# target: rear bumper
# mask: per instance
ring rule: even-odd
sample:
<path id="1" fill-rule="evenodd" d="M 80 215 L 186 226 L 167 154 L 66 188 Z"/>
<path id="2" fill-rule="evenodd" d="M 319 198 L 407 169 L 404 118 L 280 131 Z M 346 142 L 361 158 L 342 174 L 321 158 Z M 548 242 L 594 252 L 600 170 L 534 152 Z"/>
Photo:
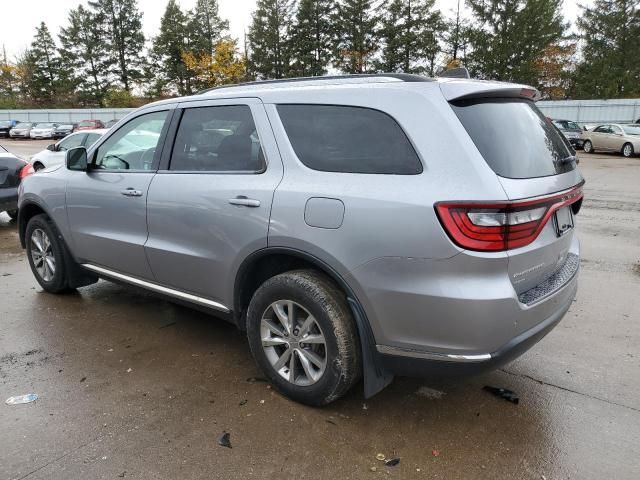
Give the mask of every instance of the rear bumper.
<path id="1" fill-rule="evenodd" d="M 16 187 L 11 187 L 9 188 L 0 188 L 0 212 L 5 211 L 10 211 L 17 210 L 18 206 L 18 191 Z"/>

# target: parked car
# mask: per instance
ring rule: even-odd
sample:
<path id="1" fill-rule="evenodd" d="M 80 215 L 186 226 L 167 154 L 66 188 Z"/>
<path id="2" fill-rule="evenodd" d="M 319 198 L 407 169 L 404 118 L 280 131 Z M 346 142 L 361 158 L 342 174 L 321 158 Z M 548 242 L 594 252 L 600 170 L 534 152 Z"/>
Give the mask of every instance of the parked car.
<path id="1" fill-rule="evenodd" d="M 104 128 L 110 128 L 118 123 L 119 120 L 115 119 L 113 119 L 106 122 Z"/>
<path id="2" fill-rule="evenodd" d="M 577 123 L 572 121 L 566 120 L 552 120 L 552 122 L 562 133 L 574 148 L 582 148 L 583 144 L 582 134 L 583 130 Z"/>
<path id="3" fill-rule="evenodd" d="M 81 146 L 88 148 L 100 138 L 108 130 L 104 129 L 97 130 L 86 130 L 74 133 L 66 137 L 57 143 L 48 145 L 46 149 L 38 153 L 30 159 L 35 171 L 37 171 L 57 165 L 64 164 L 65 154 L 69 149 Z"/>
<path id="4" fill-rule="evenodd" d="M 35 124 L 31 129 L 29 136 L 32 139 L 52 139 L 54 136 L 54 131 L 59 125 L 55 123 L 43 122 Z"/>
<path id="5" fill-rule="evenodd" d="M 0 146 L 0 212 L 6 212 L 11 219 L 17 219 L 18 213 L 18 188 L 22 179 L 33 172 L 32 167 L 27 162 L 8 152 L 4 147 Z"/>
<path id="6" fill-rule="evenodd" d="M 10 130 L 20 123 L 19 121 L 15 120 L 8 120 L 6 121 L 0 121 L 0 136 L 9 137 L 9 134 Z"/>
<path id="7" fill-rule="evenodd" d="M 69 149 L 65 165 L 25 179 L 20 197 L 19 234 L 34 276 L 46 292 L 59 293 L 96 282 L 99 277 L 137 286 L 218 314 L 246 332 L 257 365 L 279 391 L 300 402 L 323 406 L 344 395 L 362 376 L 366 397 L 377 393 L 396 375 L 458 375 L 494 368 L 522 354 L 558 324 L 571 305 L 577 289 L 579 245 L 573 226 L 581 205 L 583 180 L 570 147 L 532 102 L 539 93 L 523 85 L 448 78 L 434 80 L 412 75 L 391 74 L 277 81 L 219 88 L 194 96 L 153 103 L 132 112 L 91 147 Z"/>
<path id="8" fill-rule="evenodd" d="M 27 122 L 22 122 L 10 129 L 9 134 L 10 138 L 30 138 L 30 133 L 35 123 Z"/>
<path id="9" fill-rule="evenodd" d="M 73 123 L 67 123 L 65 124 L 61 124 L 56 127 L 53 133 L 53 138 L 56 139 L 64 138 L 74 132 L 77 128 L 77 124 Z"/>
<path id="10" fill-rule="evenodd" d="M 77 125 L 76 131 L 87 130 L 104 129 L 105 127 L 104 123 L 100 120 L 84 120 L 80 122 Z"/>
<path id="11" fill-rule="evenodd" d="M 592 153 L 596 151 L 620 152 L 625 157 L 632 157 L 640 152 L 640 126 L 633 124 L 607 124 L 600 125 L 591 131 L 583 132 L 584 146 L 585 153 Z"/>

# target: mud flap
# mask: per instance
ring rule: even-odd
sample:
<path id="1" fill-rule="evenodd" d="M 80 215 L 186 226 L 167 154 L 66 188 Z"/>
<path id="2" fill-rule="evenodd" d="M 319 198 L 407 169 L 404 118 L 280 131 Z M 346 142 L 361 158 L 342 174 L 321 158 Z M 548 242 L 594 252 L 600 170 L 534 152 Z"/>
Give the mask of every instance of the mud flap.
<path id="1" fill-rule="evenodd" d="M 366 399 L 371 398 L 382 390 L 393 381 L 394 375 L 388 372 L 383 366 L 379 355 L 375 347 L 375 340 L 373 334 L 366 318 L 366 315 L 357 301 L 351 297 L 346 297 L 357 325 L 361 345 L 364 387 L 364 395 Z"/>

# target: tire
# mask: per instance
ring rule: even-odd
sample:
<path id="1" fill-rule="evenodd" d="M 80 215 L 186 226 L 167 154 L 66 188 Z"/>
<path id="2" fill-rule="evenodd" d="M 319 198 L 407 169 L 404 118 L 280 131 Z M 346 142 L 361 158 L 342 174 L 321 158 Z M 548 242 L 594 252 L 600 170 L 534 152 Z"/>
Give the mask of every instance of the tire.
<path id="1" fill-rule="evenodd" d="M 588 140 L 586 140 L 583 145 L 583 149 L 585 153 L 592 153 L 594 152 L 592 143 Z"/>
<path id="2" fill-rule="evenodd" d="M 70 291 L 66 269 L 68 252 L 61 236 L 54 224 L 45 214 L 33 216 L 28 222 L 25 234 L 27 257 L 32 271 L 37 281 L 45 291 L 56 294 Z M 46 241 L 44 241 L 40 233 L 44 233 Z M 37 248 L 36 237 L 41 245 Z M 37 262 L 38 257 L 42 259 L 42 262 Z M 53 268 L 51 264 L 50 259 L 53 259 Z M 47 259 L 42 258 L 44 252 Z"/>
<path id="3" fill-rule="evenodd" d="M 327 276 L 312 270 L 296 270 L 274 276 L 260 286 L 251 299 L 247 313 L 247 333 L 252 354 L 258 366 L 279 392 L 296 401 L 313 406 L 327 405 L 341 397 L 360 379 L 362 370 L 360 347 L 356 326 L 344 294 Z M 296 328 L 290 328 L 291 334 L 285 333 L 289 310 L 292 304 Z M 287 359 L 277 371 L 278 363 L 283 357 Z M 280 322 L 277 310 L 284 316 L 285 323 Z M 272 330 L 263 319 L 269 320 L 271 326 L 278 330 Z M 291 374 L 291 358 L 293 358 L 293 382 Z M 307 332 L 302 331 L 305 325 L 310 325 Z M 313 317 L 308 323 L 309 315 Z"/>
<path id="4" fill-rule="evenodd" d="M 45 167 L 44 165 L 39 162 L 37 162 L 33 164 L 34 171 L 36 171 L 36 172 L 44 169 Z"/>
<path id="5" fill-rule="evenodd" d="M 18 210 L 12 210 L 6 212 L 7 214 L 11 219 L 12 220 L 17 220 L 18 216 Z"/>
<path id="6" fill-rule="evenodd" d="M 634 149 L 632 144 L 630 143 L 625 143 L 622 148 L 621 151 L 622 155 L 626 158 L 630 158 L 634 156 Z"/>

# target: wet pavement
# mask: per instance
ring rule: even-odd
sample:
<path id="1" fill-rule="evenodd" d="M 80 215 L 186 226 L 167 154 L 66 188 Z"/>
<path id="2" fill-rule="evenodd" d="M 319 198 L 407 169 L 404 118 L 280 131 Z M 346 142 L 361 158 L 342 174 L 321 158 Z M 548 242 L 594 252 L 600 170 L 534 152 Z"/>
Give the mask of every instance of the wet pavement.
<path id="1" fill-rule="evenodd" d="M 495 372 L 461 382 L 442 384 L 399 378 L 379 395 L 365 402 L 359 386 L 343 399 L 323 409 L 305 407 L 281 397 L 260 380 L 245 339 L 225 322 L 126 287 L 102 282 L 69 295 L 55 296 L 43 293 L 31 275 L 17 239 L 16 226 L 0 213 L 0 479 L 218 478 L 223 479 L 269 478 L 348 479 L 374 478 L 429 479 L 511 478 L 524 479 L 640 479 L 640 158 L 625 160 L 618 156 L 582 155 L 581 168 L 587 180 L 585 204 L 577 219 L 583 250 L 581 281 L 577 299 L 560 325 L 523 357 Z M 515 390 L 521 400 L 517 406 L 481 390 L 486 384 Z M 10 396 L 34 392 L 41 397 L 31 405 L 6 406 L 3 401 Z M 378 453 L 401 459 L 396 467 L 387 467 L 375 458 Z M 219 446 L 217 440 L 223 432 L 230 432 L 231 449 Z"/>

